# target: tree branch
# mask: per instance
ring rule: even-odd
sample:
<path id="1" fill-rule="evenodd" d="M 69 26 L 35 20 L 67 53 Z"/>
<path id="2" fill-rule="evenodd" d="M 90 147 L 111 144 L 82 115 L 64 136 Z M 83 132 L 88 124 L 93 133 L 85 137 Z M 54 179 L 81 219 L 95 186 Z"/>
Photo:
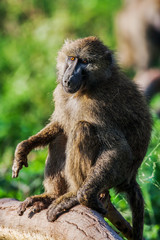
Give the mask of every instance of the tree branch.
<path id="1" fill-rule="evenodd" d="M 29 210 L 26 211 L 22 217 L 17 214 L 17 210 L 21 202 L 14 199 L 0 199 L 0 239 L 7 240 L 17 240 L 21 239 L 28 240 L 32 239 L 35 240 L 54 240 L 88 240 L 122 240 L 122 238 L 116 233 L 113 230 L 103 219 L 100 214 L 90 209 L 83 206 L 79 205 L 73 208 L 68 212 L 61 215 L 56 221 L 52 223 L 47 221 L 46 214 L 46 210 L 40 211 L 42 212 L 35 214 L 30 220 L 28 217 Z"/>

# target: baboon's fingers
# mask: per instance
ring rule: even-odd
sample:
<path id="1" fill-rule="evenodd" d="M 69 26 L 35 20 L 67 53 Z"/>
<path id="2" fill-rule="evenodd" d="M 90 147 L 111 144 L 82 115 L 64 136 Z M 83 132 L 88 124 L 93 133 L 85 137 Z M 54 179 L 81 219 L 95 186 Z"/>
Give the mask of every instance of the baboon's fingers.
<path id="1" fill-rule="evenodd" d="M 14 178 L 18 177 L 19 170 L 14 167 L 12 167 L 12 178 Z"/>
<path id="2" fill-rule="evenodd" d="M 23 202 L 22 203 L 19 208 L 18 213 L 21 217 L 28 207 L 32 206 L 31 210 L 28 216 L 30 219 L 35 213 L 39 212 L 44 209 L 48 208 L 48 207 L 52 202 L 53 200 L 54 202 L 55 198 L 54 196 L 50 196 L 45 194 L 40 194 L 42 195 L 37 195 L 30 197 L 29 197 Z"/>
<path id="3" fill-rule="evenodd" d="M 49 205 L 41 201 L 37 201 L 37 203 L 36 201 L 31 209 L 30 213 L 28 214 L 28 218 L 32 218 L 35 214 L 47 208 L 48 206 Z"/>
<path id="4" fill-rule="evenodd" d="M 17 164 L 17 162 L 14 162 L 14 163 L 12 167 L 12 178 L 14 178 L 18 177 L 19 172 L 22 167 L 22 163 L 21 165 Z M 15 161 L 15 160 L 14 159 L 14 161 Z"/>
<path id="5" fill-rule="evenodd" d="M 14 162 L 12 168 L 12 178 L 14 178 L 18 177 L 19 172 L 22 168 L 24 164 L 25 167 L 28 167 L 27 159 L 26 157 L 23 161 L 21 160 L 14 159 Z"/>
<path id="6" fill-rule="evenodd" d="M 53 222 L 54 221 L 62 214 L 67 211 L 71 208 L 77 205 L 78 203 L 77 197 L 68 197 L 70 198 L 66 198 L 62 200 L 63 201 L 58 204 L 57 205 L 56 200 L 51 204 L 47 212 L 47 218 L 49 222 Z"/>
<path id="7" fill-rule="evenodd" d="M 30 197 L 28 198 L 23 202 L 22 203 L 19 208 L 18 213 L 18 215 L 22 216 L 25 211 L 26 211 L 27 207 L 31 206 L 33 203 L 33 199 Z"/>

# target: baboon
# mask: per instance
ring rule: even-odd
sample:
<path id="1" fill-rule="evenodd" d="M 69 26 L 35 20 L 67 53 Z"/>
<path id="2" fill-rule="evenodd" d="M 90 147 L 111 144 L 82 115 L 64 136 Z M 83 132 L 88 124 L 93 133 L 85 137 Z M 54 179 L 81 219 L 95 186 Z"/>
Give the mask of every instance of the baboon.
<path id="1" fill-rule="evenodd" d="M 159 55 L 160 57 L 160 0 L 129 0 L 124 3 L 124 5 L 118 14 L 115 23 L 117 40 L 118 48 L 118 53 L 119 61 L 122 66 L 129 67 L 134 67 L 137 69 L 145 69 L 152 66 L 157 62 L 158 64 L 160 60 Z"/>
<path id="2" fill-rule="evenodd" d="M 148 104 L 150 103 L 154 96 L 155 97 L 159 92 L 160 94 L 160 69 L 152 68 L 149 69 L 144 71 L 139 71 L 134 78 L 135 83 L 136 83 L 143 92 L 147 100 Z M 160 119 L 160 110 L 159 108 L 157 109 L 153 109 L 156 110 L 156 114 Z"/>
<path id="3" fill-rule="evenodd" d="M 57 63 L 58 75 L 58 84 L 54 92 L 55 109 L 48 125 L 38 133 L 27 140 L 21 142 L 16 148 L 13 166 L 13 177 L 17 177 L 20 169 L 24 166 L 28 166 L 27 161 L 27 156 L 30 151 L 36 147 L 49 145 L 49 153 L 46 161 L 44 185 L 45 189 L 44 194 L 27 198 L 21 205 L 19 211 L 19 215 L 23 214 L 27 207 L 32 206 L 32 212 L 37 212 L 44 208 L 48 207 L 47 214 L 48 221 L 53 221 L 61 214 L 65 211 L 78 204 L 82 204 L 95 210 L 104 215 L 106 211 L 102 203 L 99 199 L 100 194 L 114 187 L 119 192 L 125 192 L 127 196 L 132 210 L 133 218 L 133 240 L 142 240 L 144 210 L 143 199 L 140 188 L 136 180 L 137 171 L 146 153 L 150 137 L 151 125 L 150 114 L 146 103 L 142 95 L 137 89 L 136 85 L 125 76 L 120 70 L 114 58 L 112 51 L 106 46 L 96 37 L 87 37 L 87 38 L 75 40 L 67 40 L 58 55 Z"/>
<path id="4" fill-rule="evenodd" d="M 139 86 L 139 88 L 143 91 L 146 98 L 149 103 L 153 97 L 158 93 L 160 92 L 160 69 L 152 68 L 145 71 L 142 71 L 138 72 L 134 78 L 135 83 Z"/>

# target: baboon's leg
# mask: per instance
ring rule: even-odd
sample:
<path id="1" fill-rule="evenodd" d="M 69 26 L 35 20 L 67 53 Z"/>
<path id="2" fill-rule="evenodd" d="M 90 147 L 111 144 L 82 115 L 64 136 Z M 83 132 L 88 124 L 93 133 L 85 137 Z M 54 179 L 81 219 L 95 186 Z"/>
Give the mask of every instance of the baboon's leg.
<path id="1" fill-rule="evenodd" d="M 48 210 L 47 216 L 49 221 L 54 221 L 60 214 L 74 206 L 78 204 L 77 196 L 77 192 L 79 188 L 83 183 L 96 159 L 97 153 L 98 155 L 99 147 L 98 138 L 96 134 L 96 128 L 92 125 L 86 122 L 79 122 L 76 126 L 71 132 L 71 134 L 68 139 L 66 151 L 67 157 L 66 155 L 65 175 L 67 182 L 69 186 L 69 192 L 60 197 L 53 202 L 50 206 Z"/>
<path id="2" fill-rule="evenodd" d="M 92 167 L 86 179 L 78 191 L 77 196 L 78 200 L 81 204 L 89 207 L 105 215 L 106 211 L 104 208 L 103 205 L 99 200 L 97 196 L 105 190 L 116 186 L 117 185 L 121 184 L 126 181 L 129 177 L 133 162 L 132 155 L 129 147 L 125 139 L 121 138 L 121 135 L 115 135 L 114 137 L 114 132 L 112 132 L 112 138 L 108 137 L 113 141 L 108 141 L 110 145 L 110 149 L 104 149 L 97 159 L 96 164 L 92 166 Z M 107 134 L 110 135 L 110 133 Z"/>
<path id="3" fill-rule="evenodd" d="M 44 177 L 45 178 L 44 181 L 45 192 L 49 194 L 53 194 L 54 193 L 56 197 L 63 195 L 67 190 L 67 185 L 65 180 L 64 171 L 65 164 L 66 158 L 66 152 L 65 154 L 66 149 L 66 145 L 67 139 L 65 135 L 64 134 L 60 134 L 55 140 L 50 143 L 49 147 L 49 151 L 48 156 L 46 162 Z"/>

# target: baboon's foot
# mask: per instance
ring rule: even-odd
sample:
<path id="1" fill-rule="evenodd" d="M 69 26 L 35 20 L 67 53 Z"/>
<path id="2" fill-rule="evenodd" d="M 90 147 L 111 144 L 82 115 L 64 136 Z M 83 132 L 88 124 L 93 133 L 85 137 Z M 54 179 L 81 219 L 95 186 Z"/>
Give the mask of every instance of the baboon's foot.
<path id="1" fill-rule="evenodd" d="M 53 201 L 55 200 L 55 197 L 47 195 L 48 194 L 40 194 L 42 195 L 37 195 L 29 197 L 21 203 L 19 209 L 18 208 L 18 213 L 21 217 L 23 214 L 27 209 L 27 208 L 31 207 L 30 211 L 28 215 L 29 219 L 30 218 L 35 214 L 47 208 L 48 208 L 48 207 L 52 202 Z"/>

